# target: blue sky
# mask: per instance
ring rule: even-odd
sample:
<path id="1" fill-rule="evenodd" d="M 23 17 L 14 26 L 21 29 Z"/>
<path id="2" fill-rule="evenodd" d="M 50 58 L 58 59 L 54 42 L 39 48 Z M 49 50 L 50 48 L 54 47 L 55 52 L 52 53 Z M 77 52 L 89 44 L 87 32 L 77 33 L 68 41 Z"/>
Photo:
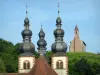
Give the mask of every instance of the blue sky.
<path id="1" fill-rule="evenodd" d="M 78 25 L 79 29 L 80 39 L 86 41 L 84 42 L 88 45 L 87 46 L 86 48 L 87 52 L 91 52 L 95 53 L 100 52 L 100 15 L 100 0 L 60 0 L 60 14 L 62 21 L 62 27 L 64 30 L 65 31 L 64 40 L 67 44 L 68 46 L 68 50 L 66 51 L 70 51 L 69 50 L 70 41 L 73 40 L 74 36 L 74 29 L 76 24 Z M 37 42 L 39 38 L 38 35 L 39 31 L 40 31 L 41 23 L 42 21 L 43 29 L 46 35 L 45 39 L 46 39 L 48 45 L 47 46 L 47 50 L 51 50 L 51 46 L 55 39 L 54 38 L 53 32 L 56 28 L 56 19 L 58 15 L 57 12 L 57 4 L 58 0 L 28 0 L 27 5 L 28 3 L 28 15 L 30 22 L 30 29 L 32 30 L 33 34 L 32 39 L 32 43 L 34 43 L 36 48 L 35 48 L 37 51 Z M 25 11 L 26 11 L 25 4 L 26 4 L 26 0 L 0 0 L 0 38 L 2 38 L 9 41 L 13 42 L 15 44 L 19 42 L 22 42 L 22 39 L 21 32 L 24 28 L 24 20 L 26 16 Z"/>

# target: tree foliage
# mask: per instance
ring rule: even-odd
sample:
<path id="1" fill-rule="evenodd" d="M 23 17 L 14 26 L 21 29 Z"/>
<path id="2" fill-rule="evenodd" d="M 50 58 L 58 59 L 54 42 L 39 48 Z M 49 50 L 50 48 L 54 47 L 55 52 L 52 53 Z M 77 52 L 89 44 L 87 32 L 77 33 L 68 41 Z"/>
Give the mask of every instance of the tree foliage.
<path id="1" fill-rule="evenodd" d="M 75 63 L 75 67 L 74 68 L 76 72 L 77 75 L 79 74 L 80 75 L 92 75 L 92 71 L 90 66 L 86 59 L 82 58 L 77 62 Z"/>
<path id="2" fill-rule="evenodd" d="M 16 44 L 14 47 L 13 43 L 10 42 L 2 39 L 0 39 L 0 56 L 4 63 L 5 68 L 5 72 L 9 73 L 13 72 L 17 72 L 18 68 L 18 56 L 19 54 L 17 50 L 18 45 L 16 48 Z"/>
<path id="3" fill-rule="evenodd" d="M 15 50 L 14 47 L 13 43 L 2 39 L 0 39 L 0 52 L 3 53 L 11 53 Z"/>
<path id="4" fill-rule="evenodd" d="M 3 60 L 1 58 L 0 60 L 0 73 L 6 72 L 5 69 L 6 71 Z"/>

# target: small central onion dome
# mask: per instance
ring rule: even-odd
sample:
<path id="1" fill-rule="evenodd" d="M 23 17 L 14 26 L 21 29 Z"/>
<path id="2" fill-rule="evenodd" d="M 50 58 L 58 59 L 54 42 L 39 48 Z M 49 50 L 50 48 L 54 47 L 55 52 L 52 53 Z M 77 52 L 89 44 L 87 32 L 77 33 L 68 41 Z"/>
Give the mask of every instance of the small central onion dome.
<path id="1" fill-rule="evenodd" d="M 41 29 L 39 33 L 39 37 L 45 37 L 45 34 L 43 30 Z"/>
<path id="2" fill-rule="evenodd" d="M 52 44 L 51 48 L 53 53 L 62 52 L 66 52 L 67 50 L 67 44 L 65 42 L 61 42 L 57 43 L 56 42 Z"/>
<path id="3" fill-rule="evenodd" d="M 64 30 L 62 29 L 56 29 L 54 32 L 55 37 L 59 36 L 63 37 L 64 35 Z"/>
<path id="4" fill-rule="evenodd" d="M 27 42 L 23 43 L 22 42 L 19 48 L 20 52 L 22 53 L 26 52 L 30 52 L 34 53 L 35 52 L 35 48 L 34 44 Z"/>
<path id="5" fill-rule="evenodd" d="M 21 34 L 23 35 L 21 36 L 32 36 L 32 31 L 28 29 L 24 29 Z"/>
<path id="6" fill-rule="evenodd" d="M 56 20 L 56 23 L 59 24 L 60 22 L 60 25 L 62 21 L 60 17 L 59 16 Z"/>
<path id="7" fill-rule="evenodd" d="M 25 24 L 29 24 L 29 20 L 27 16 L 24 21 Z"/>
<path id="8" fill-rule="evenodd" d="M 40 39 L 37 43 L 38 46 L 46 46 L 47 44 L 47 43 L 44 39 Z"/>

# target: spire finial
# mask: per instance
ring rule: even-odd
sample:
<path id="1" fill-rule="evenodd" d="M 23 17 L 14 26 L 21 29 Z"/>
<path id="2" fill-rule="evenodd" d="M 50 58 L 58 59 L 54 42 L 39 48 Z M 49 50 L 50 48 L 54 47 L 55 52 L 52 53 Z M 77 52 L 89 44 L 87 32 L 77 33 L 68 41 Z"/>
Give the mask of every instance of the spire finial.
<path id="1" fill-rule="evenodd" d="M 59 9 L 60 5 L 59 4 L 59 0 L 58 1 L 58 15 L 59 17 L 60 10 Z"/>
<path id="2" fill-rule="evenodd" d="M 41 31 L 42 29 L 42 21 L 41 23 Z"/>
<path id="3" fill-rule="evenodd" d="M 28 11 L 27 8 L 28 8 L 27 4 L 27 0 L 26 1 L 26 18 L 27 16 Z"/>
<path id="4" fill-rule="evenodd" d="M 42 28 L 42 20 L 41 22 L 41 30 Z"/>
<path id="5" fill-rule="evenodd" d="M 42 28 L 42 23 L 41 25 L 41 30 Z"/>
<path id="6" fill-rule="evenodd" d="M 78 25 L 76 24 L 75 29 L 76 30 L 74 31 L 79 30 L 78 27 Z"/>

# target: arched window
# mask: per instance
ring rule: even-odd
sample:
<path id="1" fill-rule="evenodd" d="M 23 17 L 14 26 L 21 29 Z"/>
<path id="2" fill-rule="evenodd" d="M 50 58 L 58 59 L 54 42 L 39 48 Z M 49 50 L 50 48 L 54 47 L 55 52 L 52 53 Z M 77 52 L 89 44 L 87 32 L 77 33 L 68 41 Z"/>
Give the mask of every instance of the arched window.
<path id="1" fill-rule="evenodd" d="M 59 62 L 56 63 L 56 68 L 59 69 Z"/>
<path id="2" fill-rule="evenodd" d="M 26 60 L 25 62 L 24 60 L 23 67 L 25 69 L 30 69 L 30 62 Z"/>
<path id="3" fill-rule="evenodd" d="M 27 65 L 27 69 L 30 69 L 30 63 L 28 61 Z"/>
<path id="4" fill-rule="evenodd" d="M 56 63 L 56 69 L 63 69 L 63 62 L 60 60 L 59 59 Z"/>
<path id="5" fill-rule="evenodd" d="M 24 69 L 26 69 L 26 62 L 24 62 L 23 65 Z"/>
<path id="6" fill-rule="evenodd" d="M 63 62 L 61 60 L 60 65 L 60 69 L 63 69 Z"/>

